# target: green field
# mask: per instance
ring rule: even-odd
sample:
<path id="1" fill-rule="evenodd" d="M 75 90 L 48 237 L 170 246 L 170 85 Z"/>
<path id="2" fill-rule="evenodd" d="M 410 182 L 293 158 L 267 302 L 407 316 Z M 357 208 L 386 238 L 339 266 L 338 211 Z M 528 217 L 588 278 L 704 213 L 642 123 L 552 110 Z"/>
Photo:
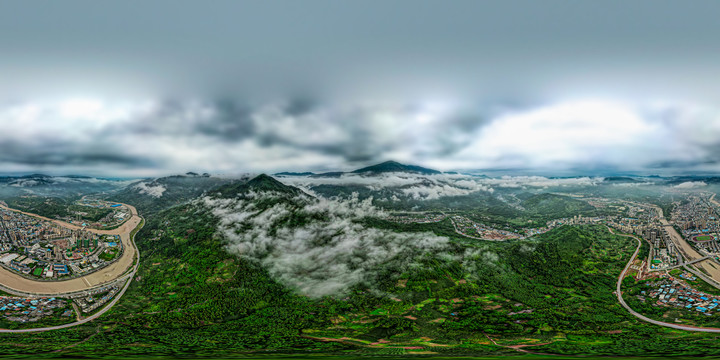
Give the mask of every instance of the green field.
<path id="1" fill-rule="evenodd" d="M 114 259 L 118 253 L 120 251 L 116 248 L 112 248 L 103 252 L 99 255 L 98 256 L 99 258 L 106 261 L 110 261 Z"/>
<path id="2" fill-rule="evenodd" d="M 697 241 L 708 241 L 713 239 L 713 236 L 707 235 L 702 235 L 700 236 L 696 236 L 695 239 Z"/>
<path id="3" fill-rule="evenodd" d="M 43 270 L 44 269 L 40 267 L 36 267 L 33 271 L 33 275 L 38 277 L 42 275 Z"/>

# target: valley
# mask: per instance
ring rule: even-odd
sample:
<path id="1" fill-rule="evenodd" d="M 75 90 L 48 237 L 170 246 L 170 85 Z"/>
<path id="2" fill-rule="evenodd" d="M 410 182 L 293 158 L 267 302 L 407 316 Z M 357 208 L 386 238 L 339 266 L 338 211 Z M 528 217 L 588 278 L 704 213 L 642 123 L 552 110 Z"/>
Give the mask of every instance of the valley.
<path id="1" fill-rule="evenodd" d="M 513 180 L 442 174 L 413 168 L 398 173 L 396 164 L 383 173 L 383 167 L 326 178 L 311 175 L 251 176 L 227 179 L 189 175 L 143 180 L 146 185 L 121 188 L 105 196 L 106 202 L 121 204 L 132 216 L 114 230 L 83 229 L 92 235 L 119 235 L 125 250 L 114 263 L 78 278 L 35 281 L 6 270 L 1 277 L 8 305 L 0 332 L 52 337 L 53 345 L 38 346 L 37 350 L 65 348 L 64 354 L 80 354 L 102 342 L 72 340 L 91 334 L 100 323 L 103 338 L 125 339 L 112 350 L 123 355 L 137 352 L 141 343 L 145 353 L 163 353 L 181 343 L 195 343 L 190 351 L 217 354 L 288 348 L 322 354 L 359 353 L 407 355 L 507 355 L 516 353 L 637 355 L 648 337 L 684 352 L 715 351 L 704 338 L 697 338 L 699 329 L 715 329 L 716 312 L 700 298 L 714 299 L 713 274 L 705 269 L 716 261 L 714 230 L 706 232 L 713 240 L 691 241 L 706 228 L 712 229 L 710 191 L 673 192 L 674 203 L 664 201 L 672 179 L 663 180 L 645 190 L 649 195 L 627 197 L 626 189 L 598 180 L 577 185 L 533 178 L 533 184 L 518 189 Z M 663 284 L 698 300 L 692 307 L 678 306 L 668 297 L 658 298 Z M 26 213 L 27 217 L 76 231 L 81 225 Z M 45 317 L 23 322 L 16 319 L 30 306 Z M 663 314 L 671 313 L 682 322 L 666 321 Z M 690 346 L 681 339 L 693 337 L 700 341 Z M 378 185 L 392 177 L 399 185 Z M 672 281 L 681 275 L 693 280 Z M 164 190 L 149 194 L 148 188 Z"/>

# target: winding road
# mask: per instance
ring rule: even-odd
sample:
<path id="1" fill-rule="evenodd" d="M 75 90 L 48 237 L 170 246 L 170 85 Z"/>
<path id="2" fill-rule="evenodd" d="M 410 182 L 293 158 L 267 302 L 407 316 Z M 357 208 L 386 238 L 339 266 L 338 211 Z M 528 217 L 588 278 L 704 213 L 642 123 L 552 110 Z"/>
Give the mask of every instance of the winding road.
<path id="1" fill-rule="evenodd" d="M 608 227 L 611 233 L 620 236 L 629 237 L 638 241 L 638 245 L 633 255 L 619 276 L 616 287 L 616 294 L 619 302 L 630 314 L 643 321 L 656 325 L 681 330 L 703 332 L 716 333 L 720 333 L 720 328 L 698 327 L 694 326 L 669 323 L 656 320 L 649 318 L 635 311 L 624 301 L 621 289 L 622 281 L 624 278 L 631 265 L 637 256 L 641 248 L 642 242 L 640 239 L 633 235 L 615 234 L 612 229 Z"/>

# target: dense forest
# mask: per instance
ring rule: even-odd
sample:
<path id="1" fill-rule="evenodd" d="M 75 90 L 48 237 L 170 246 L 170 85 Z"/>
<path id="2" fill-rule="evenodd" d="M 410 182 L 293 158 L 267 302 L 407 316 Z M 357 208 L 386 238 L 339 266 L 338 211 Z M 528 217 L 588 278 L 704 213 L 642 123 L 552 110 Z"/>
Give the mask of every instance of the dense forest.
<path id="1" fill-rule="evenodd" d="M 676 335 L 666 336 L 667 332 L 638 322 L 618 306 L 612 292 L 614 280 L 634 247 L 628 239 L 614 236 L 601 226 L 563 227 L 527 242 L 492 243 L 480 242 L 454 242 L 451 248 L 459 254 L 468 248 L 481 249 L 481 254 L 497 254 L 474 257 L 471 262 L 441 261 L 431 253 L 419 259 L 423 266 L 398 274 L 392 269 L 384 269 L 385 280 L 378 283 L 379 293 L 360 287 L 344 298 L 327 297 L 316 299 L 305 297 L 279 284 L 258 263 L 228 254 L 223 247 L 223 239 L 215 233 L 216 219 L 194 203 L 168 209 L 149 219 L 136 239 L 142 255 L 140 270 L 128 292 L 112 311 L 95 322 L 70 329 L 31 335 L 7 335 L 0 344 L 4 354 L 60 351 L 66 355 L 85 355 L 107 350 L 117 355 L 176 355 L 189 354 L 218 356 L 251 351 L 397 354 L 427 351 L 442 354 L 501 354 L 515 351 L 506 347 L 518 342 L 544 344 L 532 349 L 539 352 L 642 355 L 651 350 L 646 339 L 651 338 L 679 351 L 700 352 L 716 351 L 700 338 L 694 344 L 684 341 Z M 431 224 L 419 229 L 406 228 L 397 231 L 436 231 L 440 236 L 448 230 Z M 486 335 L 502 345 L 492 345 Z M 15 343 L 28 343 L 19 349 Z M 381 340 L 387 344 L 375 346 Z"/>
<path id="2" fill-rule="evenodd" d="M 522 345 L 526 351 L 541 353 L 629 356 L 676 354 L 720 354 L 720 346 L 714 335 L 673 331 L 640 322 L 621 308 L 613 294 L 616 278 L 636 247 L 634 240 L 613 235 L 602 225 L 564 226 L 526 240 L 499 242 L 473 240 L 457 235 L 448 219 L 430 224 L 399 224 L 371 216 L 351 220 L 357 226 L 406 235 L 431 234 L 448 240 L 445 246 L 401 255 L 412 261 L 413 266 L 397 266 L 393 260 L 373 270 L 372 281 L 357 282 L 344 293 L 314 298 L 286 285 L 259 260 L 228 252 L 226 235 L 218 231 L 220 220 L 203 201 L 184 201 L 176 197 L 150 211 L 136 239 L 141 256 L 139 271 L 124 297 L 110 311 L 95 321 L 69 329 L 33 334 L 7 334 L 0 338 L 0 351 L 9 356 L 86 356 L 111 353 L 115 356 L 219 356 L 290 353 L 350 355 L 386 355 L 419 354 L 487 356 L 517 354 L 516 346 Z M 284 231 L 327 220 L 324 215 L 303 210 L 313 204 L 312 197 L 280 185 L 268 177 L 257 181 L 233 183 L 217 190 L 198 192 L 218 201 L 233 199 L 251 202 L 256 215 L 280 207 L 291 210 L 276 219 L 271 232 Z M 568 197 L 531 193 L 520 200 L 549 212 L 595 211 Z M 275 197 L 255 197 L 262 191 L 274 192 Z"/>

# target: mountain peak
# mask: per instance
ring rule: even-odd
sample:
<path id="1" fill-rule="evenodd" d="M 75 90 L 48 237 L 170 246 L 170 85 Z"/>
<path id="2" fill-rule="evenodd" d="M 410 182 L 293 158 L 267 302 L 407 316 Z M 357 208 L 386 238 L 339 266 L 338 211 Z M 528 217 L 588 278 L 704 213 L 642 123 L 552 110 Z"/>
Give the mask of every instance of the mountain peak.
<path id="1" fill-rule="evenodd" d="M 302 194 L 302 191 L 295 187 L 286 185 L 272 177 L 266 174 L 261 174 L 246 182 L 238 182 L 226 185 L 218 189 L 218 194 L 224 197 L 231 196 L 237 196 L 237 194 L 243 194 L 250 191 L 269 192 L 273 192 L 294 195 Z"/>
<path id="2" fill-rule="evenodd" d="M 408 165 L 402 164 L 398 162 L 390 160 L 382 163 L 366 167 L 352 171 L 352 173 L 363 174 L 372 174 L 394 172 L 400 172 L 422 174 L 440 174 L 441 172 L 436 170 L 414 165 Z"/>
<path id="3" fill-rule="evenodd" d="M 250 188 L 257 190 L 286 192 L 289 189 L 295 189 L 291 187 L 286 185 L 272 177 L 268 175 L 263 173 L 255 177 L 248 181 L 247 186 Z"/>

